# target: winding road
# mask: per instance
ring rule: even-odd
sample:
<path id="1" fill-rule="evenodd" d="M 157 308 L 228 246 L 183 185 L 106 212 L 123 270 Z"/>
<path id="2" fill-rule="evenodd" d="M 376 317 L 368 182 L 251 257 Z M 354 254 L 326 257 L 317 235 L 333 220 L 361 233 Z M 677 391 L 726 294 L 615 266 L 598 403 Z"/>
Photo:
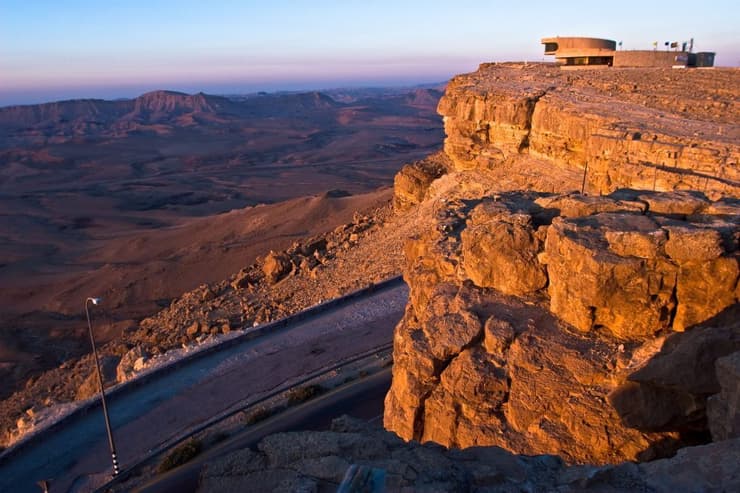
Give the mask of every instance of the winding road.
<path id="1" fill-rule="evenodd" d="M 113 394 L 109 399 L 109 409 L 121 466 L 125 468 L 161 445 L 209 421 L 212 417 L 244 405 L 294 382 L 300 382 L 303 377 L 389 343 L 392 339 L 393 328 L 402 316 L 408 296 L 408 288 L 402 282 L 392 282 L 362 296 L 352 296 L 333 304 L 331 308 L 319 310 L 256 338 L 245 340 L 189 360 L 171 371 L 163 371 L 154 378 L 132 385 L 130 390 Z M 40 492 L 36 482 L 43 479 L 49 480 L 51 493 L 75 490 L 86 483 L 86 479 L 111 471 L 110 459 L 102 414 L 98 406 L 85 413 L 80 413 L 0 460 L 0 491 L 17 492 Z"/>
<path id="2" fill-rule="evenodd" d="M 391 385 L 391 369 L 387 368 L 382 371 L 329 392 L 296 407 L 290 409 L 267 421 L 253 426 L 206 451 L 184 465 L 153 478 L 146 484 L 133 490 L 136 493 L 197 493 L 199 475 L 204 465 L 229 453 L 257 445 L 264 437 L 276 433 L 298 430 L 317 430 L 328 429 L 333 418 L 346 414 L 356 418 L 368 420 L 382 420 L 384 398 Z"/>

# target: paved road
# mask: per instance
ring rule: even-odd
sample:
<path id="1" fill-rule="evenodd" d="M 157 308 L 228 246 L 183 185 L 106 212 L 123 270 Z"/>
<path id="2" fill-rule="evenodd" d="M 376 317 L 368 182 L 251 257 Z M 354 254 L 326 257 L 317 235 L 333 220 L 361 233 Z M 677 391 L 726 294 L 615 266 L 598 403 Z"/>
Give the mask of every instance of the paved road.
<path id="1" fill-rule="evenodd" d="M 190 362 L 175 371 L 147 382 L 134 390 L 112 398 L 108 404 L 122 468 L 176 435 L 192 428 L 247 399 L 257 398 L 291 381 L 298 381 L 303 376 L 391 341 L 393 328 L 402 315 L 408 295 L 407 287 L 403 284 L 389 287 L 258 338 L 246 341 Z M 68 491 L 73 485 L 84 483 L 85 477 L 110 471 L 110 460 L 102 415 L 98 408 L 72 420 L 59 429 L 51 432 L 41 440 L 34 441 L 0 464 L 0 492 L 38 492 L 37 480 L 51 479 L 51 493 Z"/>
<path id="2" fill-rule="evenodd" d="M 229 453 L 249 447 L 253 447 L 264 437 L 275 433 L 296 430 L 318 430 L 328 428 L 333 418 L 346 414 L 364 420 L 382 419 L 383 401 L 391 383 L 391 369 L 387 368 L 371 376 L 335 390 L 285 412 L 268 421 L 252 427 L 209 450 L 189 463 L 156 478 L 134 491 L 138 493 L 196 493 L 200 472 L 204 464 Z"/>

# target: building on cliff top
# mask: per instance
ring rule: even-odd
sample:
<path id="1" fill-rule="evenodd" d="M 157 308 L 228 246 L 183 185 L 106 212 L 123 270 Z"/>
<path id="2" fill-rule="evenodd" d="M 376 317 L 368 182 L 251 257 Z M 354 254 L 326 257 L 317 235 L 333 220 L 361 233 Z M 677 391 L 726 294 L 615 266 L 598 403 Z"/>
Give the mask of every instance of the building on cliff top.
<path id="1" fill-rule="evenodd" d="M 654 50 L 617 50 L 617 44 L 614 40 L 584 37 L 553 37 L 541 39 L 541 43 L 545 45 L 545 55 L 554 55 L 558 64 L 564 69 L 622 67 L 672 67 L 676 68 L 697 67 L 713 67 L 715 52 L 705 52 L 693 53 L 690 48 L 687 52 L 685 42 L 679 52 L 677 43 L 665 44 L 674 50 L 658 51 L 656 42 Z"/>

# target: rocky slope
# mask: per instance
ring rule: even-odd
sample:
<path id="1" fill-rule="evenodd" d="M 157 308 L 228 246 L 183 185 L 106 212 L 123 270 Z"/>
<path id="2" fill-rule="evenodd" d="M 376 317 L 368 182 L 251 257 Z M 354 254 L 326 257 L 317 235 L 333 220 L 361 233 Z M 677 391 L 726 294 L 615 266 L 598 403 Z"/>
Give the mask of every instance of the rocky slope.
<path id="1" fill-rule="evenodd" d="M 571 463 L 614 463 L 626 460 L 647 460 L 673 454 L 681 446 L 715 439 L 736 436 L 737 427 L 735 355 L 740 350 L 738 242 L 740 238 L 739 167 L 740 108 L 737 103 L 739 70 L 680 72 L 653 70 L 562 72 L 550 66 L 482 65 L 476 73 L 454 77 L 440 103 L 447 135 L 443 154 L 407 166 L 396 176 L 394 205 L 397 211 L 416 210 L 420 231 L 405 244 L 404 276 L 412 292 L 405 316 L 395 332 L 393 384 L 385 403 L 385 427 L 408 440 L 431 441 L 452 447 L 496 445 L 524 454 L 554 453 Z M 692 89 L 692 98 L 675 97 Z M 582 188 L 591 195 L 569 192 Z"/>
<path id="2" fill-rule="evenodd" d="M 702 447 L 687 448 L 673 458 L 638 465 L 630 463 L 614 466 L 566 466 L 560 458 L 548 455 L 530 456 L 517 456 L 497 447 L 476 447 L 460 450 L 404 442 L 393 435 L 359 421 L 343 417 L 334 421 L 330 431 L 285 433 L 266 437 L 255 450 L 245 449 L 208 464 L 201 473 L 198 491 L 211 493 L 250 490 L 278 492 L 296 492 L 335 491 L 351 466 L 360 467 L 369 476 L 371 470 L 383 471 L 385 491 L 530 492 L 626 491 L 637 492 L 713 491 L 734 491 L 740 488 L 740 479 L 736 466 L 740 458 L 740 438 Z"/>
<path id="3" fill-rule="evenodd" d="M 124 382 L 170 355 L 173 350 L 189 350 L 222 334 L 281 318 L 329 299 L 334 298 L 399 274 L 403 260 L 402 241 L 413 233 L 416 222 L 405 215 L 394 215 L 390 203 L 358 211 L 347 222 L 330 231 L 297 241 L 284 250 L 271 251 L 225 280 L 203 285 L 174 299 L 168 307 L 132 326 L 119 337 L 99 348 L 107 385 Z M 70 402 L 89 398 L 96 393 L 97 386 L 91 356 L 69 359 L 59 367 L 29 380 L 24 388 L 0 403 L 0 446 L 9 446 Z"/>

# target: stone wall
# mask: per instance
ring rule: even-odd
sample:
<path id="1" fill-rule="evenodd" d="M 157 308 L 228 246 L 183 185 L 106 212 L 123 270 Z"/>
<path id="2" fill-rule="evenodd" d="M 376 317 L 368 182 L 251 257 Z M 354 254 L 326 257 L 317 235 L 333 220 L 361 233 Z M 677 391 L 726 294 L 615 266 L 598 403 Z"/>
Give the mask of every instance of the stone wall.
<path id="1" fill-rule="evenodd" d="M 690 56 L 689 52 L 665 51 L 662 46 L 660 50 L 637 50 L 615 51 L 613 54 L 613 67 L 661 67 L 684 66 L 688 65 L 690 60 Z"/>

